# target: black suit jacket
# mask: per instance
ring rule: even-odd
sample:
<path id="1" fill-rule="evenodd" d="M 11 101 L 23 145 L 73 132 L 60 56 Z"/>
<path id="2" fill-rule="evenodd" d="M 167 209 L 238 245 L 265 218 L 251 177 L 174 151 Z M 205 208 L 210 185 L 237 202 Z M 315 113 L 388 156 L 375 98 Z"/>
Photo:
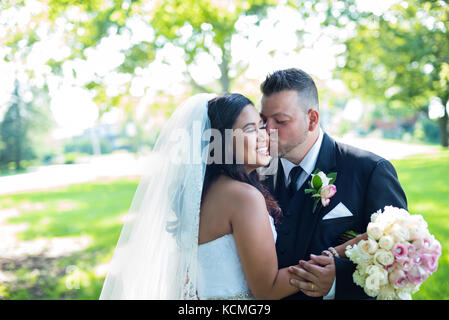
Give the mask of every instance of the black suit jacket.
<path id="1" fill-rule="evenodd" d="M 289 199 L 285 199 L 285 189 L 282 165 L 278 159 L 279 163 L 276 185 L 273 176 L 268 176 L 264 183 L 277 200 L 282 204 L 283 216 L 281 223 L 276 226 L 278 234 L 276 245 L 279 269 L 298 264 L 299 260 L 310 260 L 310 254 L 320 255 L 323 250 L 339 244 L 338 237 L 346 231 L 352 230 L 358 233 L 364 233 L 369 222 L 371 214 L 388 205 L 407 209 L 407 202 L 405 194 L 399 183 L 395 169 L 389 161 L 375 154 L 351 146 L 336 142 L 325 133 L 319 153 L 315 168 L 320 170 L 327 174 L 331 172 L 337 172 L 336 186 L 337 192 L 330 200 L 330 204 L 325 208 L 319 203 L 314 214 L 312 210 L 314 201 L 310 194 L 305 195 L 304 191 L 308 186 L 310 176 L 298 191 Z M 348 259 L 335 258 L 336 278 L 335 299 L 368 299 L 362 288 L 353 283 L 352 275 L 356 266 Z M 322 220 L 324 216 L 341 202 L 352 212 L 353 216 Z M 285 299 L 313 299 L 300 292 Z"/>

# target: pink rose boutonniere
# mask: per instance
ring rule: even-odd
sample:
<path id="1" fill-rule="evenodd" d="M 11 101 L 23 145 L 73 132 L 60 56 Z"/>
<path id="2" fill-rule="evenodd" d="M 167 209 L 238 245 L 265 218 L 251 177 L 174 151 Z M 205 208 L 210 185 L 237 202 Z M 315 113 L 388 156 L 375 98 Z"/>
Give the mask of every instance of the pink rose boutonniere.
<path id="1" fill-rule="evenodd" d="M 312 194 L 312 197 L 316 199 L 313 208 L 313 212 L 315 212 L 317 206 L 320 201 L 323 207 L 328 206 L 330 202 L 330 198 L 334 196 L 337 191 L 336 186 L 333 184 L 336 180 L 337 174 L 336 172 L 330 173 L 327 175 L 323 172 L 318 169 L 316 169 L 312 175 L 312 178 L 309 183 L 310 188 L 305 190 L 305 194 Z"/>

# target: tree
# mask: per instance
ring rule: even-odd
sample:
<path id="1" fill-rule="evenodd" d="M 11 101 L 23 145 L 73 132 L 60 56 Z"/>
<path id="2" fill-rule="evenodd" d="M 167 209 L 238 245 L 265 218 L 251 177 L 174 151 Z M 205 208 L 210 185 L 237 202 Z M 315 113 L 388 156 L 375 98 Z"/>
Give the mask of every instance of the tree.
<path id="1" fill-rule="evenodd" d="M 258 0 L 244 1 L 230 0 L 226 1 L 222 0 L 211 1 L 205 0 L 169 0 L 159 2 L 154 12 L 153 17 L 150 23 L 155 31 L 156 49 L 160 48 L 169 42 L 182 49 L 185 54 L 185 62 L 187 66 L 186 74 L 194 89 L 201 91 L 210 92 L 214 91 L 229 92 L 233 81 L 246 70 L 247 66 L 233 63 L 231 51 L 231 43 L 233 36 L 237 33 L 236 26 L 237 21 L 243 16 L 255 16 L 254 24 L 258 24 L 266 16 L 267 8 L 276 4 L 276 1 L 268 0 Z M 219 87 L 212 88 L 201 85 L 194 79 L 189 67 L 196 62 L 199 54 L 205 54 L 212 58 L 220 70 L 220 76 L 218 80 Z"/>
<path id="2" fill-rule="evenodd" d="M 33 160 L 39 158 L 42 160 L 51 153 L 50 146 L 47 146 L 45 140 L 47 134 L 51 128 L 52 123 L 50 117 L 50 112 L 46 106 L 48 105 L 48 97 L 40 90 L 37 91 L 33 88 L 28 88 L 28 94 L 35 95 L 39 93 L 40 97 L 32 102 L 22 99 L 21 87 L 18 80 L 15 80 L 15 84 L 10 104 L 4 115 L 3 119 L 0 123 L 0 167 L 9 169 L 10 163 L 14 163 L 14 169 L 18 171 L 24 168 L 23 160 Z"/>
<path id="3" fill-rule="evenodd" d="M 345 42 L 347 49 L 343 54 L 345 61 L 344 66 L 337 71 L 337 76 L 342 78 L 350 89 L 366 99 L 379 103 L 385 103 L 390 108 L 408 110 L 413 113 L 419 110 L 427 110 L 432 97 L 438 97 L 445 107 L 449 101 L 449 8 L 448 1 L 413 1 L 409 0 L 395 5 L 388 11 L 381 15 L 372 14 L 360 21 L 357 26 L 355 35 Z M 439 120 L 441 140 L 441 146 L 448 147 L 448 111 L 444 107 L 444 114 Z"/>
<path id="4" fill-rule="evenodd" d="M 29 105 L 22 103 L 24 102 L 20 99 L 19 90 L 19 84 L 16 79 L 14 92 L 13 92 L 10 106 L 5 114 L 2 122 L 0 125 L 0 136 L 2 143 L 2 147 L 0 150 L 0 165 L 4 166 L 9 164 L 10 162 L 14 162 L 15 170 L 18 171 L 22 169 L 21 160 L 33 158 L 34 154 L 27 140 L 28 122 L 27 124 L 26 113 L 29 108 Z"/>
<path id="5" fill-rule="evenodd" d="M 62 75 L 66 61 L 86 60 L 90 51 L 97 48 L 110 37 L 116 35 L 132 38 L 133 32 L 132 23 L 136 22 L 145 27 L 149 36 L 145 40 L 131 41 L 130 45 L 122 50 L 124 58 L 120 66 L 114 71 L 118 78 L 128 78 L 119 91 L 111 94 L 112 90 L 108 90 L 106 77 L 97 73 L 94 78 L 82 85 L 94 95 L 93 99 L 99 108 L 99 118 L 113 107 L 122 107 L 129 113 L 134 112 L 140 97 L 136 97 L 131 94 L 132 82 L 139 70 L 143 70 L 155 60 L 157 52 L 170 43 L 185 53 L 186 75 L 187 82 L 194 91 L 206 91 L 223 92 L 231 90 L 234 79 L 238 78 L 248 67 L 244 62 L 233 60 L 231 52 L 231 40 L 238 31 L 234 25 L 241 17 L 251 16 L 256 25 L 265 17 L 267 8 L 277 5 L 277 1 L 271 0 L 187 0 L 183 1 L 175 0 L 102 0 L 88 1 L 50 0 L 43 5 L 43 9 L 32 17 L 29 24 L 19 31 L 12 26 L 3 42 L 11 49 L 5 57 L 6 61 L 17 61 L 17 55 L 24 57 L 31 51 L 34 44 L 39 42 L 42 32 L 36 32 L 36 26 L 49 21 L 47 35 L 53 34 L 59 36 L 61 29 L 65 29 L 63 42 L 70 48 L 70 53 L 62 59 L 51 59 L 46 62 L 54 75 Z M 199 57 L 206 55 L 215 62 L 220 74 L 215 84 L 201 85 L 191 73 L 191 67 L 200 61 Z M 26 6 L 25 2 L 16 2 L 15 7 Z M 77 72 L 73 68 L 73 76 L 77 78 Z"/>

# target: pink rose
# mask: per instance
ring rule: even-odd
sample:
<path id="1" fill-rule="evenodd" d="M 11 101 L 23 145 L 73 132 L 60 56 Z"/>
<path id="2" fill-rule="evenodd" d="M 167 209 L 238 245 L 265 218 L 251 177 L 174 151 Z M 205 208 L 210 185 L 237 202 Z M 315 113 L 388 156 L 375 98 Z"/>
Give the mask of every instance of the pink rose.
<path id="1" fill-rule="evenodd" d="M 324 207 L 328 206 L 330 202 L 330 198 L 334 196 L 337 190 L 335 185 L 331 184 L 323 187 L 322 187 L 320 195 L 321 195 L 321 200 L 323 207 Z"/>
<path id="2" fill-rule="evenodd" d="M 403 270 L 399 269 L 395 269 L 392 273 L 389 274 L 389 282 L 394 285 L 395 288 L 403 287 L 407 285 L 408 283 L 407 275 L 406 274 Z"/>
<path id="3" fill-rule="evenodd" d="M 441 254 L 441 245 L 438 240 L 433 240 L 429 248 L 429 252 L 437 256 L 438 258 Z"/>
<path id="4" fill-rule="evenodd" d="M 432 273 L 436 271 L 438 266 L 438 260 L 436 256 L 431 254 L 422 254 L 421 257 L 421 264 L 428 272 Z"/>
<path id="5" fill-rule="evenodd" d="M 428 272 L 418 265 L 414 265 L 410 271 L 405 274 L 407 274 L 407 278 L 409 281 L 410 282 L 415 285 L 419 285 L 420 284 L 426 280 L 429 274 Z"/>
<path id="6" fill-rule="evenodd" d="M 386 266 L 384 266 L 384 268 L 388 273 L 392 273 L 394 269 L 395 265 L 394 262 L 393 264 Z"/>
<path id="7" fill-rule="evenodd" d="M 412 244 L 408 244 L 407 247 L 407 251 L 409 256 L 415 254 L 417 250 L 417 248 Z"/>
<path id="8" fill-rule="evenodd" d="M 406 272 L 410 271 L 413 265 L 413 261 L 407 258 L 404 258 L 400 260 L 399 265 L 402 270 Z"/>
<path id="9" fill-rule="evenodd" d="M 426 238 L 420 238 L 413 241 L 413 245 L 419 250 L 429 250 L 430 248 L 431 243 L 430 239 Z"/>
<path id="10" fill-rule="evenodd" d="M 406 245 L 400 243 L 396 243 L 393 247 L 392 251 L 396 259 L 400 259 L 405 258 L 408 256 L 408 249 Z"/>

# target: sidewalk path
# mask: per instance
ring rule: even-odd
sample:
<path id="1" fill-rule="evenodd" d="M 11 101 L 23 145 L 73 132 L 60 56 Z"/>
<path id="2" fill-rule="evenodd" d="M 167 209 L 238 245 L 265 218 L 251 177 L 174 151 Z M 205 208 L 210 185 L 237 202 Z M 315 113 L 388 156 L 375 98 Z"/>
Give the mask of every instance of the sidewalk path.
<path id="1" fill-rule="evenodd" d="M 350 135 L 339 138 L 335 138 L 337 141 L 357 147 L 361 149 L 367 150 L 377 154 L 389 160 L 397 160 L 407 158 L 414 155 L 435 153 L 439 151 L 439 147 L 433 146 L 407 143 L 402 141 L 386 140 L 375 138 L 364 138 L 349 136 Z"/>
<path id="2" fill-rule="evenodd" d="M 134 156 L 130 154 L 113 154 L 111 155 L 105 155 L 97 157 L 92 157 L 86 163 L 76 164 L 53 165 L 37 167 L 32 172 L 2 177 L 0 177 L 0 195 L 11 194 L 30 191 L 44 190 L 79 183 L 83 183 L 91 181 L 95 181 L 101 178 L 117 178 L 127 176 L 140 176 L 139 170 L 146 158 L 143 157 L 138 159 Z"/>

